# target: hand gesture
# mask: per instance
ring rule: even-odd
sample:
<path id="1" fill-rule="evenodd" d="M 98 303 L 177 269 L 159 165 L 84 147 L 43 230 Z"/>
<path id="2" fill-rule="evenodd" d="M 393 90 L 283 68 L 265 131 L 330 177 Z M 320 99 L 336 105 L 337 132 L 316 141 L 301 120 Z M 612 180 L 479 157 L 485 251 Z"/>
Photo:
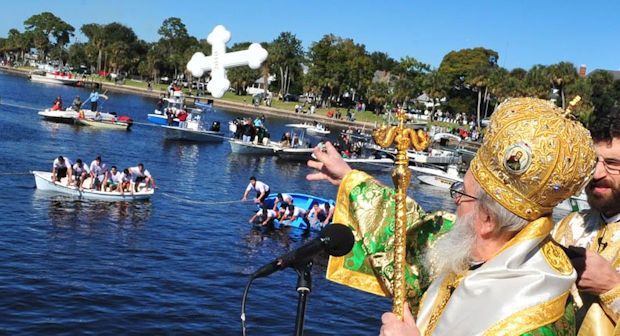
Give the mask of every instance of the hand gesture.
<path id="1" fill-rule="evenodd" d="M 570 260 L 578 274 L 577 283 L 578 288 L 583 291 L 598 295 L 602 294 L 612 289 L 616 286 L 620 284 L 620 275 L 618 272 L 609 261 L 595 252 L 589 250 L 585 250 L 585 254 Z M 580 251 L 580 248 L 570 247 L 570 251 Z"/>
<path id="2" fill-rule="evenodd" d="M 306 175 L 306 179 L 310 181 L 317 181 L 326 180 L 337 186 L 341 183 L 343 178 L 352 170 L 349 166 L 330 142 L 326 142 L 325 147 L 326 151 L 324 153 L 318 146 L 314 149 L 313 153 L 317 161 L 311 160 L 307 162 L 308 166 L 317 170 L 318 172 Z"/>

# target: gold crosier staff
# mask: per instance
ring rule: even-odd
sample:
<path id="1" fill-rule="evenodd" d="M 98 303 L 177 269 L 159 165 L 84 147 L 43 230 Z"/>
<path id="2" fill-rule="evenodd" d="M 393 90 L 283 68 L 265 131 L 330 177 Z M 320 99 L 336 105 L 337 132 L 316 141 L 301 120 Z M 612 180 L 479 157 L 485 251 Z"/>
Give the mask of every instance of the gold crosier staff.
<path id="1" fill-rule="evenodd" d="M 397 112 L 397 117 L 399 121 L 398 126 L 388 127 L 384 125 L 373 132 L 373 138 L 376 143 L 383 148 L 387 148 L 394 144 L 397 150 L 394 170 L 392 172 L 392 180 L 396 188 L 395 200 L 396 206 L 395 216 L 394 257 L 393 292 L 393 305 L 392 310 L 402 321 L 403 317 L 403 309 L 406 298 L 405 280 L 406 236 L 407 210 L 406 202 L 407 192 L 411 177 L 411 172 L 408 167 L 408 162 L 407 151 L 412 145 L 417 150 L 424 150 L 428 145 L 428 136 L 424 131 L 420 130 L 416 131 L 405 127 L 406 115 L 402 109 Z"/>

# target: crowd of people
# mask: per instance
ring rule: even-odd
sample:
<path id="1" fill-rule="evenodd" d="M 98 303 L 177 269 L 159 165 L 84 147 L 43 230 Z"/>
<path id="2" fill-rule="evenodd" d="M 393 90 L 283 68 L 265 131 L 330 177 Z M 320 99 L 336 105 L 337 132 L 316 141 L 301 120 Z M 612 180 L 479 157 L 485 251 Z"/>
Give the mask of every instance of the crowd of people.
<path id="1" fill-rule="evenodd" d="M 102 161 L 101 156 L 98 156 L 88 165 L 79 158 L 73 163 L 68 157 L 60 155 L 53 161 L 52 172 L 52 181 L 59 184 L 64 178 L 67 186 L 74 186 L 82 191 L 86 188 L 95 191 L 112 192 L 116 192 L 121 194 L 139 192 L 141 187 L 150 188 L 156 188 L 155 181 L 149 171 L 145 168 L 143 163 L 139 163 L 135 166 L 126 168 L 121 171 L 114 165 L 110 166 Z"/>
<path id="2" fill-rule="evenodd" d="M 267 145 L 270 140 L 270 134 L 267 129 L 264 125 L 265 120 L 265 116 L 261 115 L 260 117 L 253 118 L 238 118 L 233 121 L 233 126 L 232 130 L 234 135 L 234 138 L 250 143 Z"/>
<path id="3" fill-rule="evenodd" d="M 90 111 L 98 111 L 98 100 L 102 97 L 96 89 L 93 89 L 86 101 L 86 102 L 90 102 Z M 57 96 L 55 100 L 53 101 L 51 109 L 53 111 L 63 111 L 63 101 L 61 96 Z M 79 96 L 75 96 L 75 97 L 71 104 L 70 108 L 74 111 L 81 111 L 83 104 L 84 104 Z"/>

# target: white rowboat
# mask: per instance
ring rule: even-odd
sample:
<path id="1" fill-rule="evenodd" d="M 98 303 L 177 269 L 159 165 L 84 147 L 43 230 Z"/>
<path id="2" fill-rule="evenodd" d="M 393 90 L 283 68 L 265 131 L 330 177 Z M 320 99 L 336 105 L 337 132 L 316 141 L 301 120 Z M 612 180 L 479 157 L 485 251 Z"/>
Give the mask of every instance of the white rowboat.
<path id="1" fill-rule="evenodd" d="M 143 189 L 138 192 L 121 194 L 117 192 L 104 192 L 87 189 L 85 188 L 82 192 L 76 186 L 67 186 L 65 181 L 55 182 L 52 179 L 52 174 L 49 172 L 37 171 L 33 171 L 37 189 L 44 191 L 52 192 L 72 196 L 81 199 L 108 201 L 130 201 L 150 199 L 154 193 L 154 189 Z M 89 185 L 90 183 L 90 179 L 88 179 L 82 184 Z"/>

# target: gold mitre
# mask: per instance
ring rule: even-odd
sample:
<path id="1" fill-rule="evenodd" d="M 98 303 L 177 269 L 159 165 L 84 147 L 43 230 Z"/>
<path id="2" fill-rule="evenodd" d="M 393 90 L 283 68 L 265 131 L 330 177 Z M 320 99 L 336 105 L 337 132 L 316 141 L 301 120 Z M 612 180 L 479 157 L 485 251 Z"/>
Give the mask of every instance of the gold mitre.
<path id="1" fill-rule="evenodd" d="M 533 220 L 552 213 L 553 208 L 563 200 L 580 191 L 590 179 L 596 163 L 596 157 L 589 131 L 573 118 L 551 102 L 532 98 L 514 98 L 501 103 L 493 114 L 483 143 L 471 163 L 470 169 L 476 179 L 487 193 L 511 212 L 527 220 Z"/>

